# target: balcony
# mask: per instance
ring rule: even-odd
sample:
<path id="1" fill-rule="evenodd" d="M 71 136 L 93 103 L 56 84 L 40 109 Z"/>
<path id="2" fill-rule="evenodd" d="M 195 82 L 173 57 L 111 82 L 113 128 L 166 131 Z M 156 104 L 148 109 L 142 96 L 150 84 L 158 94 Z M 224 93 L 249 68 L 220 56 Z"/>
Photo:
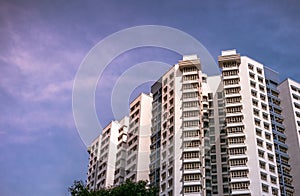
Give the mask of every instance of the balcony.
<path id="1" fill-rule="evenodd" d="M 236 62 L 236 64 L 240 64 L 241 62 L 241 58 L 240 54 L 235 53 L 235 54 L 226 55 L 220 56 L 219 55 L 218 60 L 220 67 L 224 68 L 222 67 L 224 67 L 223 63 L 230 62 Z"/>
<path id="2" fill-rule="evenodd" d="M 240 189 L 238 190 L 232 190 L 231 196 L 232 195 L 236 195 L 237 196 L 249 194 L 248 195 L 252 194 L 251 193 L 249 189 Z"/>

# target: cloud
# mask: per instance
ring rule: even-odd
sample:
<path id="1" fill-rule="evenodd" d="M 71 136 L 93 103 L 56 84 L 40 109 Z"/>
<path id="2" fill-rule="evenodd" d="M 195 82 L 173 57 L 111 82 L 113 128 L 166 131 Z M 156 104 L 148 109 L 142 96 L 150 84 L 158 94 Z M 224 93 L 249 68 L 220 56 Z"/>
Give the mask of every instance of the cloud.
<path id="1" fill-rule="evenodd" d="M 55 95 L 58 101 L 61 93 L 65 96 L 65 91 L 71 92 L 72 84 L 72 80 L 77 67 L 79 64 L 85 52 L 78 49 L 63 47 L 60 41 L 64 39 L 56 32 L 52 31 L 51 28 L 39 23 L 33 28 L 24 32 L 28 35 L 25 40 L 23 31 L 18 31 L 17 23 L 15 23 L 13 19 L 7 18 L 4 28 L 6 32 L 6 37 L 2 38 L 3 42 L 8 42 L 3 39 L 9 40 L 9 44 L 5 43 L 5 52 L 0 53 L 0 60 L 3 65 L 1 74 L 1 90 L 4 90 L 15 97 L 26 99 L 29 101 L 40 101 L 52 99 L 54 101 L 53 96 Z M 19 24 L 22 26 L 26 26 L 28 24 Z"/>
<path id="2" fill-rule="evenodd" d="M 2 44 L 0 51 L 0 87 L 1 109 L 6 115 L 0 118 L 1 142 L 22 144 L 31 143 L 54 132 L 59 128 L 74 131 L 74 124 L 71 105 L 73 81 L 76 70 L 85 54 L 85 50 L 81 48 L 69 47 L 65 38 L 60 31 L 56 29 L 50 24 L 45 24 L 40 18 L 42 17 L 33 9 L 25 9 L 8 3 L 0 5 L 0 23 L 2 27 L 0 31 L 0 40 Z"/>

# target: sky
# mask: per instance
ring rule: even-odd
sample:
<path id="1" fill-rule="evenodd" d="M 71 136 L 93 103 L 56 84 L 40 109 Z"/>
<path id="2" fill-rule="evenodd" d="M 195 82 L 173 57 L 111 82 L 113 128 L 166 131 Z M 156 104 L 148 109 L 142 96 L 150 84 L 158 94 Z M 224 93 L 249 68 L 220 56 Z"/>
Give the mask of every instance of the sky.
<path id="1" fill-rule="evenodd" d="M 91 49 L 99 42 L 108 36 L 123 29 L 141 25 L 162 25 L 178 29 L 189 34 L 201 42 L 216 60 L 223 50 L 236 48 L 239 53 L 250 57 L 279 72 L 281 80 L 289 77 L 299 82 L 300 20 L 299 3 L 295 1 L 232 1 L 208 1 L 192 0 L 184 2 L 179 0 L 171 1 L 143 1 L 137 0 L 115 1 L 94 0 L 88 1 L 29 0 L 25 1 L 9 0 L 0 0 L 0 109 L 2 113 L 0 119 L 0 195 L 8 196 L 29 195 L 58 196 L 69 195 L 67 190 L 74 180 L 85 180 L 88 163 L 88 154 L 84 143 L 79 135 L 74 121 L 72 107 L 72 90 L 74 79 L 82 61 Z M 113 86 L 120 75 L 131 66 L 146 61 L 161 61 L 171 65 L 175 63 L 182 57 L 176 53 L 164 49 L 146 47 L 131 50 L 115 58 L 106 68 L 98 82 L 95 94 L 95 104 L 99 121 L 103 125 L 114 119 L 109 103 Z M 152 83 L 145 83 L 132 93 L 133 98 L 141 90 L 147 90 Z"/>

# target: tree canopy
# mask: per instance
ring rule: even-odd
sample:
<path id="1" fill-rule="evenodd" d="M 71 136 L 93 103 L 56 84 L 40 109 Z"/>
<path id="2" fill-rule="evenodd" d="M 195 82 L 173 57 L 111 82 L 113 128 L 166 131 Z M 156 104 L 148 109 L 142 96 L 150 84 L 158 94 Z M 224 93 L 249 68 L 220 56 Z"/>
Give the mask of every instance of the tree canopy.
<path id="1" fill-rule="evenodd" d="M 156 196 L 158 192 L 156 188 L 147 186 L 147 181 L 131 182 L 133 181 L 128 180 L 122 184 L 118 186 L 113 187 L 94 191 L 89 191 L 82 181 L 74 181 L 74 184 L 70 187 L 68 189 L 72 196 L 128 196 Z"/>

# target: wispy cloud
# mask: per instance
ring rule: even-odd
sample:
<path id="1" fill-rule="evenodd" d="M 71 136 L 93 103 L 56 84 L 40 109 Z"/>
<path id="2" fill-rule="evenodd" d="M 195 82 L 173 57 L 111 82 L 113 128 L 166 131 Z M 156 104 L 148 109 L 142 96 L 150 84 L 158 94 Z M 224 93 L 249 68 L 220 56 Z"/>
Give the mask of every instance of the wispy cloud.
<path id="1" fill-rule="evenodd" d="M 24 9 L 11 3 L 2 3 L 0 7 L 0 22 L 2 29 L 0 30 L 2 47 L 0 51 L 1 70 L 0 75 L 0 95 L 8 95 L 6 96 L 1 96 L 1 109 L 7 113 L 0 118 L 0 130 L 1 140 L 6 142 L 23 144 L 35 142 L 39 138 L 44 137 L 53 132 L 59 127 L 66 130 L 74 130 L 74 123 L 71 109 L 73 80 L 77 69 L 86 51 L 81 48 L 68 47 L 65 37 L 50 24 L 45 24 L 40 19 L 40 15 L 33 9 Z M 15 13 L 14 17 L 11 13 Z"/>

